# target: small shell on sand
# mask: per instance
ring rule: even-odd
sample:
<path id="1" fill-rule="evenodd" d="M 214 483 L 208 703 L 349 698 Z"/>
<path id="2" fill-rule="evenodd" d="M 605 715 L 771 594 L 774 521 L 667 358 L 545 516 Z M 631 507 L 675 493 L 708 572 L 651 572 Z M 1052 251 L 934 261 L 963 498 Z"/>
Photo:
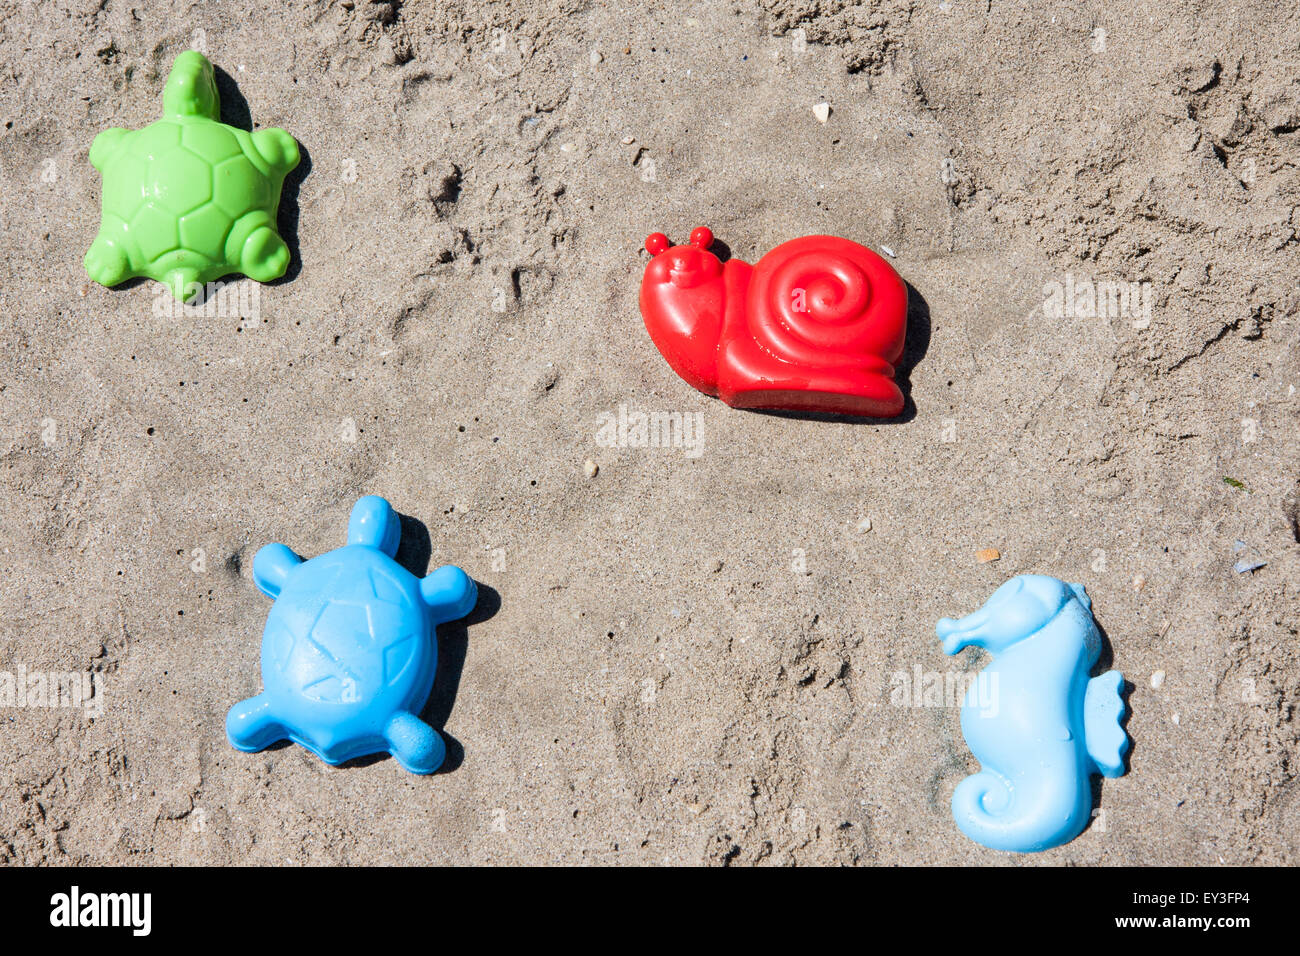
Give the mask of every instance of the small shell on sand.
<path id="1" fill-rule="evenodd" d="M 830 104 L 823 102 L 814 105 L 812 109 L 815 116 L 819 123 L 825 124 L 828 120 L 831 110 Z"/>
<path id="2" fill-rule="evenodd" d="M 1000 560 L 1001 556 L 1000 551 L 994 548 L 985 548 L 976 552 L 975 557 L 980 564 L 988 563 Z"/>
<path id="3" fill-rule="evenodd" d="M 589 459 L 584 462 L 584 473 L 588 479 L 594 478 L 599 473 L 599 466 L 592 460 Z"/>

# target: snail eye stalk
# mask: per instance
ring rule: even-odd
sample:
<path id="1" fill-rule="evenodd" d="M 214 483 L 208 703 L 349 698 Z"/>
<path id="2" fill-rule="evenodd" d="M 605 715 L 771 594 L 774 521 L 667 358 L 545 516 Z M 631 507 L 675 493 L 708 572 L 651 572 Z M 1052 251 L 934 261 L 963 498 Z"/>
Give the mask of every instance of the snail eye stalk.
<path id="1" fill-rule="evenodd" d="M 652 256 L 656 256 L 665 251 L 669 248 L 669 240 L 663 233 L 653 233 L 645 240 L 645 247 Z"/>
<path id="2" fill-rule="evenodd" d="M 690 244 L 702 250 L 707 250 L 711 245 L 713 241 L 713 235 L 711 231 L 708 227 L 702 226 L 694 229 L 690 235 Z"/>

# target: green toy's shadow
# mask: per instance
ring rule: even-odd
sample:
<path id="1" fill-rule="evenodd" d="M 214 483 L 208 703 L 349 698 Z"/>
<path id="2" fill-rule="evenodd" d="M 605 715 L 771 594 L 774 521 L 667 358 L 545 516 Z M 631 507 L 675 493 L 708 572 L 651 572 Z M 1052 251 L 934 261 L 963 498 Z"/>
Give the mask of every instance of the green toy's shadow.
<path id="1" fill-rule="evenodd" d="M 278 231 L 290 251 L 290 261 L 283 276 L 266 284 L 275 286 L 293 281 L 302 270 L 298 244 L 299 207 L 298 198 L 299 187 L 313 166 L 306 145 L 299 140 L 300 163 L 284 178 L 277 218 Z M 254 131 L 251 108 L 232 77 L 219 66 L 213 66 L 220 103 L 220 121 L 249 132 Z"/>
<path id="2" fill-rule="evenodd" d="M 146 283 L 151 283 L 157 286 L 156 281 L 144 276 L 135 276 L 130 278 L 126 279 L 114 286 L 107 287 L 114 291 L 132 289 Z"/>
<path id="3" fill-rule="evenodd" d="M 213 70 L 218 92 L 220 107 L 220 122 L 251 132 L 253 127 L 249 104 L 240 92 L 232 77 L 220 67 L 213 64 Z"/>
<path id="4" fill-rule="evenodd" d="M 300 164 L 287 175 L 283 183 L 277 218 L 278 230 L 290 252 L 290 260 L 284 275 L 268 284 L 276 286 L 293 281 L 301 271 L 301 261 L 299 253 L 298 236 L 300 213 L 298 198 L 299 187 L 310 172 L 312 167 L 310 154 L 305 144 L 299 141 Z"/>

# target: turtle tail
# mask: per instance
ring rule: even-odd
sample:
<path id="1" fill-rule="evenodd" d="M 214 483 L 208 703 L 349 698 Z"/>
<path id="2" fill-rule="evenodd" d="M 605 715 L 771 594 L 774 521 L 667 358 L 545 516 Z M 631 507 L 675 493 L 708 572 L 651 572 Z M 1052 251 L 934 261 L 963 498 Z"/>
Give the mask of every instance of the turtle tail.
<path id="1" fill-rule="evenodd" d="M 186 303 L 195 298 L 201 293 L 201 284 L 199 280 L 199 270 L 188 267 L 178 267 L 171 270 L 166 274 L 165 282 L 177 302 Z"/>

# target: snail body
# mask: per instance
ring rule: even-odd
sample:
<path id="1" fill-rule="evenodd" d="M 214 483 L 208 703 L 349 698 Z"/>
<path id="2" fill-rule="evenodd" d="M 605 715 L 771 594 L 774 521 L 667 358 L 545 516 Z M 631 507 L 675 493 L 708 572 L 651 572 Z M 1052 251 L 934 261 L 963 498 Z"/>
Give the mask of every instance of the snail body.
<path id="1" fill-rule="evenodd" d="M 671 246 L 664 234 L 654 233 L 645 242 L 651 257 L 641 286 L 640 307 L 650 336 L 674 371 L 694 387 L 734 407 L 817 412 L 888 418 L 902 413 L 905 399 L 894 380 L 894 368 L 905 346 L 907 286 L 889 264 L 868 249 L 849 240 L 830 236 L 806 236 L 777 246 L 753 265 L 732 258 L 724 263 L 709 250 L 714 236 L 705 226 L 694 230 L 687 245 Z"/>

